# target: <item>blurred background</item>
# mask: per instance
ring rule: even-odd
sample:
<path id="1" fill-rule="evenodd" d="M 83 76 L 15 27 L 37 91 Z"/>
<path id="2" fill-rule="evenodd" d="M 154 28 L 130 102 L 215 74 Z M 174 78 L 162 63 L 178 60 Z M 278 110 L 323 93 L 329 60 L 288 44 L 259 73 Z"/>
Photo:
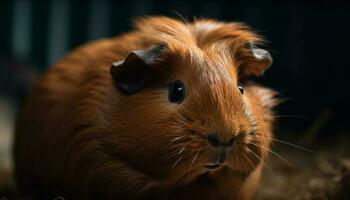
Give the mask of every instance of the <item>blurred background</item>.
<path id="1" fill-rule="evenodd" d="M 112 37 L 131 29 L 131 20 L 135 17 L 146 15 L 166 15 L 178 18 L 177 13 L 190 20 L 195 16 L 200 17 L 214 18 L 219 20 L 244 22 L 252 27 L 269 41 L 267 45 L 274 59 L 274 63 L 264 76 L 255 80 L 260 83 L 276 89 L 286 101 L 277 108 L 277 117 L 279 122 L 276 131 L 277 138 L 281 138 L 299 145 L 316 149 L 332 149 L 347 145 L 343 144 L 350 139 L 349 101 L 350 45 L 349 37 L 350 33 L 350 2 L 338 1 L 276 1 L 271 0 L 261 1 L 255 0 L 249 1 L 209 0 L 193 1 L 179 0 L 173 1 L 155 0 L 151 1 L 139 0 L 118 1 L 106 0 L 88 0 L 84 1 L 50 0 L 45 1 L 33 0 L 0 0 L 0 7 L 0 167 L 11 168 L 10 149 L 15 114 L 32 83 L 54 62 L 72 49 L 86 42 L 105 37 Z M 289 149 L 284 156 L 290 156 Z"/>

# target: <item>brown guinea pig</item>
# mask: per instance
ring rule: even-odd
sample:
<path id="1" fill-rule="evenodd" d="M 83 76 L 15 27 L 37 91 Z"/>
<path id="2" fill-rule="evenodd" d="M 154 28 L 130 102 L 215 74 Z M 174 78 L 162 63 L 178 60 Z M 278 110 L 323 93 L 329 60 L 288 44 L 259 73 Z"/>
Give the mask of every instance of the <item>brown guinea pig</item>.
<path id="1" fill-rule="evenodd" d="M 58 62 L 37 82 L 20 112 L 17 123 L 14 150 L 16 179 L 22 196 L 44 199 L 59 197 L 71 199 L 250 199 L 258 183 L 271 138 L 273 118 L 271 109 L 277 102 L 274 91 L 245 81 L 249 76 L 259 76 L 273 62 L 268 52 L 258 47 L 264 41 L 245 25 L 237 23 L 226 23 L 202 19 L 191 23 L 183 22 L 165 17 L 146 17 L 135 21 L 135 30 L 115 38 L 97 41 L 78 48 Z"/>

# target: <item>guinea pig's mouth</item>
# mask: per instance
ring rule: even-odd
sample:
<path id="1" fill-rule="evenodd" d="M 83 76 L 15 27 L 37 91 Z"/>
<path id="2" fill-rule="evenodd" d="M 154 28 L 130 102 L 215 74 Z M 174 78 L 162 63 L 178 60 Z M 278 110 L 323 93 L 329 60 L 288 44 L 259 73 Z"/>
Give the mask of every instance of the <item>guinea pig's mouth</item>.
<path id="1" fill-rule="evenodd" d="M 222 165 L 223 167 L 223 165 L 219 163 L 216 163 L 212 164 L 205 164 L 204 167 L 211 170 L 217 169 L 221 167 Z"/>

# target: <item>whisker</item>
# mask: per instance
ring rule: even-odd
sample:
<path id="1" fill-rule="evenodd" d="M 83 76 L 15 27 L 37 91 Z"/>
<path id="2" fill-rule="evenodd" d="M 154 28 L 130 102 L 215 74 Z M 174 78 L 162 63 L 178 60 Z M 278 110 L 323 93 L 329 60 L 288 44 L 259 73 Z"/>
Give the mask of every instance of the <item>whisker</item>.
<path id="1" fill-rule="evenodd" d="M 198 152 L 194 157 L 191 163 L 190 167 L 191 169 L 193 165 L 199 154 Z"/>
<path id="2" fill-rule="evenodd" d="M 184 151 L 186 147 L 184 147 L 177 153 L 180 154 Z"/>
<path id="3" fill-rule="evenodd" d="M 248 151 L 258 159 L 260 160 L 260 161 L 270 172 L 274 174 L 274 173 L 271 167 L 264 162 L 264 160 L 251 150 L 248 148 L 247 149 Z"/>
<path id="4" fill-rule="evenodd" d="M 173 139 L 169 142 L 169 145 L 172 144 L 172 143 L 177 141 L 188 136 L 184 135 L 183 136 L 179 136 Z"/>
<path id="5" fill-rule="evenodd" d="M 180 136 L 179 136 L 171 140 L 170 140 L 169 144 L 170 144 L 176 141 L 181 139 L 182 138 L 187 137 L 184 135 Z"/>
<path id="6" fill-rule="evenodd" d="M 266 137 L 255 135 L 252 136 L 254 137 L 258 137 L 271 139 L 273 141 L 279 142 L 293 147 L 306 151 L 312 153 L 316 152 L 315 151 L 299 146 L 288 142 L 276 139 L 270 137 Z"/>
<path id="7" fill-rule="evenodd" d="M 256 167 L 248 157 L 243 151 L 242 154 L 248 161 L 252 166 L 255 170 L 256 168 Z"/>
<path id="8" fill-rule="evenodd" d="M 296 115 L 276 115 L 271 117 L 282 118 L 289 118 L 287 117 L 301 119 L 308 120 L 309 118 L 304 116 Z"/>
<path id="9" fill-rule="evenodd" d="M 238 164 L 239 165 L 241 165 L 240 161 L 238 157 L 238 154 L 234 154 L 236 155 L 234 156 L 236 161 Z"/>
<path id="10" fill-rule="evenodd" d="M 281 155 L 270 149 L 256 144 L 251 142 L 249 143 L 255 146 L 266 150 L 270 152 L 286 163 L 288 166 L 293 168 L 293 166 L 289 163 L 291 162 L 289 162 L 283 157 Z"/>
<path id="11" fill-rule="evenodd" d="M 179 151 L 173 152 L 167 157 L 170 159 L 183 153 L 186 148 L 187 147 L 182 147 Z M 179 149 L 177 148 L 173 150 Z"/>
<path id="12" fill-rule="evenodd" d="M 177 161 L 173 164 L 172 169 L 176 168 L 175 167 L 180 161 L 184 156 L 183 154 Z"/>

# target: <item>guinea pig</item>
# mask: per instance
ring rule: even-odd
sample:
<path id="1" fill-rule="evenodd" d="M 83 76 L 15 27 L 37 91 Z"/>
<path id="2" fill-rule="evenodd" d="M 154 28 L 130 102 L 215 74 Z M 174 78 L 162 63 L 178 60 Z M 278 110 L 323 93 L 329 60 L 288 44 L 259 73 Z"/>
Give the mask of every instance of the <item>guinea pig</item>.
<path id="1" fill-rule="evenodd" d="M 34 86 L 24 104 L 17 118 L 14 151 L 15 170 L 18 187 L 23 197 L 46 199 L 61 197 L 69 199 L 237 199 L 241 200 L 250 199 L 257 188 L 271 138 L 274 123 L 273 108 L 277 104 L 276 92 L 248 81 L 249 77 L 262 75 L 272 62 L 270 54 L 262 47 L 263 39 L 242 23 L 228 23 L 205 19 L 198 19 L 191 23 L 165 17 L 142 17 L 135 21 L 134 30 L 111 39 L 103 39 L 77 48 L 53 65 Z"/>

